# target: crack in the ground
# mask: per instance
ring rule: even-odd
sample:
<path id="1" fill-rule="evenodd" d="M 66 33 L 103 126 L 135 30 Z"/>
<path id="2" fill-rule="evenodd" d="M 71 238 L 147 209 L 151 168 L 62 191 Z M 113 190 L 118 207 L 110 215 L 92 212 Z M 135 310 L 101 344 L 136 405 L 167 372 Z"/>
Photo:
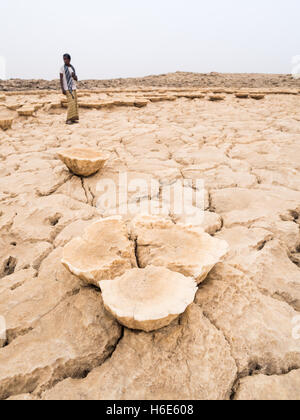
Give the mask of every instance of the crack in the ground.
<path id="1" fill-rule="evenodd" d="M 76 288 L 66 293 L 63 298 L 58 301 L 54 306 L 35 320 L 31 326 L 25 327 L 23 328 L 7 329 L 6 333 L 7 335 L 7 339 L 6 346 L 8 346 L 13 343 L 16 339 L 22 336 L 24 336 L 28 334 L 35 329 L 38 323 L 44 318 L 54 311 L 60 305 L 66 300 L 71 297 L 76 295 L 80 292 L 80 288 Z"/>
<path id="2" fill-rule="evenodd" d="M 121 327 L 121 330 L 120 335 L 116 343 L 107 350 L 107 356 L 100 363 L 96 365 L 91 369 L 87 369 L 83 371 L 79 374 L 74 375 L 70 375 L 60 379 L 60 380 L 55 381 L 48 386 L 44 386 L 40 388 L 38 388 L 38 391 L 33 390 L 31 393 L 34 397 L 38 399 L 42 398 L 44 392 L 49 391 L 55 387 L 58 384 L 68 379 L 78 379 L 76 380 L 85 379 L 91 373 L 97 369 L 102 366 L 110 360 L 117 349 L 124 336 L 125 327 Z M 76 369 L 78 369 L 78 366 L 76 366 Z"/>
<path id="3" fill-rule="evenodd" d="M 139 249 L 138 242 L 138 238 L 134 238 L 134 248 L 135 256 L 137 264 L 138 269 L 139 268 L 142 268 L 141 264 L 139 260 L 139 256 L 138 247 Z"/>
<path id="4" fill-rule="evenodd" d="M 89 199 L 85 184 L 84 179 L 83 177 L 80 177 L 81 181 L 82 188 L 84 192 L 86 199 L 86 204 L 88 204 L 89 206 L 90 202 L 89 204 Z"/>
<path id="5" fill-rule="evenodd" d="M 272 377 L 272 376 L 276 377 L 285 376 L 294 371 L 299 371 L 300 367 L 293 367 L 279 374 L 278 373 L 270 374 L 269 375 L 261 372 L 260 366 L 256 366 L 256 368 L 253 368 L 248 375 L 246 374 L 241 376 L 237 378 L 232 388 L 232 392 L 230 398 L 230 400 L 234 401 L 235 400 L 241 386 L 241 380 L 244 379 L 252 377 L 256 375 L 261 375 L 268 377 Z"/>
<path id="6" fill-rule="evenodd" d="M 236 378 L 228 392 L 229 399 L 232 394 L 232 392 L 234 385 L 238 379 L 239 374 L 239 370 L 237 362 L 234 356 L 233 355 L 232 347 L 229 340 L 226 336 L 224 332 L 217 326 L 215 322 L 214 323 L 206 312 L 202 310 L 202 312 L 204 316 L 210 323 L 210 324 L 220 332 L 224 338 L 230 350 L 230 355 L 236 366 L 237 374 Z M 202 306 L 198 305 L 200 308 L 201 310 L 201 307 Z"/>

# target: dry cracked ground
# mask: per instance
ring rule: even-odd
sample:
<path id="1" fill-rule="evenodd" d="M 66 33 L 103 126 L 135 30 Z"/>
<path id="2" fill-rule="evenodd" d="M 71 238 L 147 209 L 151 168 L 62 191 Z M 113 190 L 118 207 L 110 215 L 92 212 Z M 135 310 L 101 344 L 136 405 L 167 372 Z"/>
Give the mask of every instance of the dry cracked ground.
<path id="1" fill-rule="evenodd" d="M 0 344 L 0 399 L 216 399 L 300 399 L 300 234 L 300 115 L 300 94 L 267 94 L 263 100 L 239 99 L 229 91 L 221 101 L 208 101 L 209 92 L 182 94 L 154 89 L 150 92 L 81 92 L 81 123 L 70 127 L 65 125 L 65 110 L 61 108 L 62 97 L 57 93 L 3 94 L 0 100 L 0 119 L 13 119 L 11 129 L 0 133 L 0 315 L 6 320 L 7 336 Z M 84 285 L 61 265 L 62 248 L 75 236 L 79 236 L 91 221 L 113 214 L 114 208 L 100 215 L 96 207 L 98 198 L 97 183 L 104 178 L 117 180 L 119 171 L 128 173 L 129 178 L 157 179 L 161 187 L 145 198 L 156 200 L 164 187 L 179 179 L 204 178 L 207 192 L 204 226 L 207 232 L 228 242 L 231 249 L 223 262 L 217 265 L 199 288 L 194 304 L 176 322 L 154 333 L 131 331 L 120 326 L 104 309 L 100 290 Z M 61 148 L 85 146 L 109 153 L 110 158 L 104 170 L 89 179 L 73 176 L 56 156 Z M 29 117 L 19 112 L 22 104 Z M 171 220 L 175 223 L 179 221 L 170 213 Z"/>

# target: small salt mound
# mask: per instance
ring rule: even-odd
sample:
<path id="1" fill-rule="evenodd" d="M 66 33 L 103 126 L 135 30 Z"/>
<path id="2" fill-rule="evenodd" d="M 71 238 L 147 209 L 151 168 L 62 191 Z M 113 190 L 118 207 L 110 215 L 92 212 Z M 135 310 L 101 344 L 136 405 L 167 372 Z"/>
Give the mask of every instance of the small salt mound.
<path id="1" fill-rule="evenodd" d="M 133 243 L 128 238 L 128 234 L 126 226 L 120 217 L 113 217 L 104 219 L 91 224 L 85 231 L 84 235 L 74 239 L 66 245 L 63 251 L 63 256 L 62 263 L 70 272 L 78 277 L 86 283 L 98 286 L 100 280 L 107 279 L 112 279 L 123 274 L 127 270 L 136 267 L 136 262 Z"/>
<path id="2" fill-rule="evenodd" d="M 252 94 L 251 93 L 250 98 L 257 100 L 261 100 L 265 98 L 265 95 L 263 94 Z"/>
<path id="3" fill-rule="evenodd" d="M 225 96 L 223 95 L 218 95 L 214 94 L 216 95 L 210 95 L 209 98 L 210 101 L 215 101 L 213 102 L 221 101 L 225 100 Z"/>
<path id="4" fill-rule="evenodd" d="M 79 176 L 83 176 L 87 177 L 92 175 L 96 173 L 103 168 L 105 164 L 108 159 L 108 156 L 104 154 L 94 150 L 86 148 L 71 148 L 73 149 L 64 150 L 58 153 L 58 156 L 63 163 L 68 167 L 70 171 Z"/>
<path id="5" fill-rule="evenodd" d="M 35 111 L 35 109 L 32 105 L 32 108 L 31 106 L 24 106 L 17 110 L 19 116 L 24 116 L 28 117 L 33 115 Z"/>
<path id="6" fill-rule="evenodd" d="M 243 99 L 248 99 L 249 97 L 249 93 L 247 92 L 238 92 L 235 94 L 236 98 Z"/>
<path id="7" fill-rule="evenodd" d="M 11 128 L 12 126 L 13 118 L 2 116 L 0 116 L 0 128 L 3 130 L 7 130 Z"/>
<path id="8" fill-rule="evenodd" d="M 193 303 L 197 290 L 197 285 L 194 279 L 171 271 L 162 267 L 149 266 L 145 269 L 135 269 L 128 271 L 122 276 L 110 281 L 101 281 L 100 286 L 105 307 L 121 324 L 128 328 L 136 330 L 142 330 L 146 332 L 154 331 L 167 326 L 187 309 L 187 307 Z"/>
<path id="9" fill-rule="evenodd" d="M 227 242 L 213 237 L 208 234 L 200 227 L 191 227 L 178 224 L 175 225 L 172 221 L 152 216 L 137 216 L 132 222 L 132 230 L 131 235 L 136 239 L 138 259 L 141 267 L 145 267 L 149 265 L 163 266 L 173 271 L 178 272 L 186 276 L 194 278 L 198 284 L 204 281 L 207 276 L 214 266 L 221 261 L 228 251 L 228 246 Z"/>

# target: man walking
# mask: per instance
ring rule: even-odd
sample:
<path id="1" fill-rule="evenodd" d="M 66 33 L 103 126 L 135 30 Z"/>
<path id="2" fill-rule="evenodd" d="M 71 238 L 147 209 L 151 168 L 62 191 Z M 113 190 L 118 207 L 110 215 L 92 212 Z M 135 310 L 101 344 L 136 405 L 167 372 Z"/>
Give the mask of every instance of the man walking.
<path id="1" fill-rule="evenodd" d="M 75 69 L 71 64 L 71 56 L 68 54 L 64 54 L 63 58 L 64 62 L 64 66 L 61 67 L 60 72 L 60 81 L 61 85 L 62 93 L 67 96 L 68 108 L 68 112 L 66 124 L 70 125 L 76 123 L 78 123 L 79 119 L 78 105 L 77 96 L 77 88 L 76 83 L 78 80 Z"/>

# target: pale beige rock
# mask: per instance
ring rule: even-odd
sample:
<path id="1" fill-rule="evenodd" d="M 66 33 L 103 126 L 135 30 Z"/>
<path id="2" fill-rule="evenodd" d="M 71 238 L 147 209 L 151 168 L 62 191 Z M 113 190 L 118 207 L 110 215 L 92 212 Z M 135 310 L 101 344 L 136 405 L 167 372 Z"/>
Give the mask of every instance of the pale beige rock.
<path id="1" fill-rule="evenodd" d="M 147 99 L 145 100 L 141 100 L 133 98 L 131 99 L 124 98 L 124 99 L 115 100 L 113 103 L 114 106 L 134 106 L 140 108 L 142 108 L 148 105 L 149 101 Z"/>
<path id="2" fill-rule="evenodd" d="M 58 194 L 62 194 L 66 196 L 71 197 L 73 200 L 77 200 L 83 203 L 89 204 L 89 199 L 88 192 L 89 191 L 85 190 L 84 183 L 84 179 L 80 178 L 76 176 L 72 176 L 72 178 L 66 181 L 57 191 Z"/>
<path id="3" fill-rule="evenodd" d="M 16 172 L 4 177 L 0 178 L 0 191 L 1 191 L 10 197 L 15 197 L 19 195 L 27 193 L 31 196 L 30 200 L 36 195 L 45 197 L 55 193 L 58 188 L 72 176 L 67 170 L 62 170 L 59 168 L 56 170 L 44 169 L 31 172 Z"/>
<path id="4" fill-rule="evenodd" d="M 14 242 L 17 239 L 13 236 L 2 236 L 0 239 L 0 279 L 15 272 L 31 267 L 34 269 L 38 269 L 43 259 L 49 255 L 53 248 L 51 244 L 43 241 L 35 242 L 26 241 Z"/>
<path id="5" fill-rule="evenodd" d="M 34 106 L 33 107 L 35 112 L 39 110 L 43 107 L 43 104 L 37 103 L 32 105 Z"/>
<path id="6" fill-rule="evenodd" d="M 245 141 L 246 144 L 235 144 L 228 155 L 235 160 L 246 160 L 256 172 L 260 180 L 261 184 L 260 188 L 276 191 L 275 186 L 289 187 L 290 182 L 292 181 L 290 188 L 297 190 L 294 185 L 297 178 L 299 167 L 298 158 L 300 145 L 292 143 L 292 136 L 298 133 L 298 128 L 289 123 L 286 128 L 284 122 L 273 122 L 274 126 L 274 130 L 278 130 L 281 133 L 274 146 L 269 149 L 270 141 L 261 139 L 254 141 L 249 138 L 249 131 L 245 132 L 248 138 Z M 268 184 L 273 184 L 273 188 L 269 188 Z M 287 141 L 289 146 L 285 147 Z M 272 135 L 269 132 L 268 136 Z"/>
<path id="7" fill-rule="evenodd" d="M 14 218 L 16 214 L 16 210 L 11 206 L 7 206 L 5 209 L 3 205 L 3 211 L 1 208 L 0 213 L 0 232 L 3 234 L 8 232 L 11 225 L 12 225 Z"/>
<path id="8" fill-rule="evenodd" d="M 299 343 L 293 338 L 292 333 L 293 326 L 292 322 L 298 313 L 285 303 L 264 295 L 260 292 L 254 282 L 249 279 L 246 274 L 227 264 L 219 264 L 211 273 L 206 283 L 197 293 L 196 301 L 201 307 L 204 313 L 217 328 L 223 332 L 231 348 L 231 353 L 237 364 L 240 375 L 248 375 L 254 371 L 269 375 L 285 373 L 291 369 L 300 368 L 300 352 Z"/>
<path id="9" fill-rule="evenodd" d="M 80 101 L 79 103 L 79 107 L 81 108 L 90 109 L 94 109 L 111 108 L 115 105 L 114 101 L 93 101 L 95 102 L 87 101 Z M 64 102 L 61 104 L 65 107 L 67 107 L 67 102 Z"/>
<path id="10" fill-rule="evenodd" d="M 209 98 L 210 101 L 214 101 L 214 102 L 218 101 L 222 101 L 226 98 L 225 97 L 224 95 L 213 94 L 215 95 L 210 95 Z"/>
<path id="11" fill-rule="evenodd" d="M 247 171 L 232 169 L 225 166 L 219 166 L 218 168 L 214 168 L 203 171 L 203 180 L 204 178 L 206 188 L 220 189 L 229 188 L 241 187 L 242 188 L 249 188 L 254 187 L 257 183 L 257 178 L 251 174 Z"/>
<path id="12" fill-rule="evenodd" d="M 257 176 L 261 184 L 265 184 L 281 186 L 287 187 L 299 191 L 300 189 L 300 176 L 299 171 L 294 169 L 292 163 L 288 166 L 280 165 L 280 168 L 270 167 L 272 165 L 271 162 L 273 160 L 278 159 L 278 152 L 280 152 L 280 156 L 282 156 L 282 150 L 278 151 L 272 158 L 271 154 L 268 154 L 264 165 L 262 161 L 262 156 L 257 156 L 257 160 L 256 163 L 261 161 L 261 166 L 267 166 L 265 167 L 268 169 L 253 169 L 253 173 Z M 255 158 L 255 152 L 252 156 L 251 160 Z"/>
<path id="13" fill-rule="evenodd" d="M 36 277 L 37 273 L 33 268 L 27 268 L 29 269 L 24 269 L 17 272 L 1 278 L 0 281 L 0 294 L 3 294 L 5 291 L 10 290 L 14 290 L 21 286 L 29 279 Z"/>
<path id="14" fill-rule="evenodd" d="M 55 247 L 59 247 L 64 246 L 73 239 L 80 236 L 84 235 L 84 231 L 94 222 L 99 219 L 100 218 L 93 220 L 78 220 L 70 224 L 64 229 L 62 231 L 55 239 L 54 243 Z"/>
<path id="15" fill-rule="evenodd" d="M 62 263 L 72 273 L 87 283 L 92 284 L 98 287 L 101 280 L 109 280 L 121 275 L 127 270 L 136 267 L 136 263 L 133 243 L 129 240 L 126 226 L 120 217 L 112 217 L 92 223 L 86 230 L 83 236 L 74 239 L 65 246 L 63 254 Z"/>
<path id="16" fill-rule="evenodd" d="M 6 105 L 7 109 L 14 111 L 15 111 L 22 107 L 22 104 L 18 103 L 7 103 Z"/>
<path id="17" fill-rule="evenodd" d="M 108 159 L 108 156 L 95 150 L 90 149 L 76 148 L 64 150 L 58 153 L 59 158 L 63 161 L 70 170 L 72 172 L 77 175 L 87 177 L 92 175 L 96 173 L 102 169 Z"/>
<path id="18" fill-rule="evenodd" d="M 224 337 L 203 315 L 199 307 L 192 305 L 181 318 L 180 322 L 154 333 L 138 333 L 126 330 L 124 336 L 111 358 L 102 366 L 90 373 L 86 379 L 80 380 L 69 379 L 58 384 L 52 389 L 43 394 L 43 400 L 132 400 L 218 400 L 229 399 L 236 374 L 236 367 L 230 353 L 230 349 Z"/>
<path id="19" fill-rule="evenodd" d="M 194 184 L 193 180 L 191 179 L 189 180 L 185 180 L 185 182 L 181 180 L 177 180 L 170 183 L 167 183 L 161 187 L 160 195 L 161 199 L 164 203 L 168 203 L 170 210 L 171 214 L 175 216 L 179 216 L 185 213 L 189 214 L 189 207 L 196 207 L 200 210 L 204 212 L 206 208 L 206 196 L 207 192 L 202 181 L 198 184 Z"/>
<path id="20" fill-rule="evenodd" d="M 2 315 L 0 315 L 0 350 L 7 342 L 7 336 L 6 321 L 5 317 Z"/>
<path id="21" fill-rule="evenodd" d="M 287 250 L 277 240 L 273 240 L 265 245 L 262 251 L 258 251 L 249 256 L 248 260 L 243 264 L 243 269 L 249 277 L 253 279 L 263 293 L 267 294 L 277 299 L 285 301 L 291 305 L 296 311 L 300 311 L 300 270 L 289 258 Z"/>
<path id="22" fill-rule="evenodd" d="M 230 247 L 230 251 L 226 257 L 226 261 L 238 269 L 244 272 L 255 283 L 262 293 L 277 299 L 285 301 L 291 305 L 296 310 L 300 310 L 300 269 L 291 260 L 292 258 L 284 244 L 276 239 L 273 233 L 265 229 L 259 228 L 253 228 L 249 229 L 241 227 L 236 227 L 229 229 L 223 229 L 217 236 L 227 241 Z"/>
<path id="23" fill-rule="evenodd" d="M 293 221 L 275 220 L 271 220 L 265 219 L 252 224 L 253 228 L 261 228 L 270 231 L 273 235 L 275 237 L 287 246 L 290 252 L 295 252 L 300 245 L 299 226 Z"/>
<path id="24" fill-rule="evenodd" d="M 206 233 L 210 235 L 214 235 L 214 234 L 222 229 L 223 223 L 221 216 L 215 213 L 210 212 L 206 211 L 204 214 L 204 220 L 202 226 Z"/>
<path id="25" fill-rule="evenodd" d="M 265 98 L 265 95 L 263 94 L 250 94 L 250 98 L 257 100 L 261 100 Z"/>
<path id="26" fill-rule="evenodd" d="M 90 220 L 97 215 L 96 209 L 83 203 L 71 199 L 64 195 L 58 194 L 53 194 L 46 197 L 41 197 L 31 201 L 31 206 L 18 208 L 17 214 L 14 219 L 12 224 L 11 231 L 17 241 L 44 241 L 52 242 L 61 231 L 69 224 L 77 220 Z"/>
<path id="27" fill-rule="evenodd" d="M 211 196 L 212 206 L 218 214 L 222 215 L 224 222 L 224 226 L 229 227 L 237 225 L 249 226 L 258 221 L 263 219 L 278 218 L 290 209 L 297 208 L 299 202 L 300 196 L 299 192 L 286 189 L 280 189 L 273 187 L 269 187 L 265 190 L 257 189 L 231 188 L 211 191 Z"/>
<path id="28" fill-rule="evenodd" d="M 149 103 L 150 102 L 146 99 L 144 100 L 135 100 L 134 105 L 134 106 L 138 108 L 142 108 L 146 107 Z"/>
<path id="29" fill-rule="evenodd" d="M 11 397 L 6 400 L 8 401 L 35 401 L 36 399 L 33 395 L 29 394 L 22 394 L 20 395 Z"/>
<path id="30" fill-rule="evenodd" d="M 13 275 L 2 278 L 0 281 L 1 292 L 0 297 L 0 312 L 5 317 L 7 326 L 7 338 L 10 343 L 19 336 L 33 329 L 39 320 L 52 310 L 62 301 L 67 297 L 78 292 L 80 287 L 80 281 L 76 277 L 71 275 L 61 264 L 62 248 L 58 248 L 42 261 L 38 276 L 32 269 L 22 270 Z"/>
<path id="31" fill-rule="evenodd" d="M 297 253 L 292 253 L 290 256 L 291 261 L 297 266 L 300 268 L 300 254 L 299 252 Z"/>
<path id="32" fill-rule="evenodd" d="M 205 94 L 201 93 L 193 92 L 195 93 L 186 93 L 178 94 L 178 97 L 183 97 L 189 99 L 201 99 L 205 98 Z"/>
<path id="33" fill-rule="evenodd" d="M 205 233 L 203 229 L 199 227 L 191 227 L 180 225 L 176 225 L 169 220 L 157 217 L 145 216 L 140 216 L 133 220 L 131 229 L 133 237 L 137 240 L 137 252 L 139 265 L 144 268 L 148 265 L 163 266 L 189 277 L 193 277 L 198 284 L 204 281 L 210 271 L 225 255 L 228 251 L 228 246 L 226 242 L 221 240 L 216 239 Z"/>
<path id="34" fill-rule="evenodd" d="M 96 174 L 94 177 L 85 179 L 84 182 L 87 193 L 92 195 L 92 201 L 101 215 L 105 217 L 121 214 L 125 216 L 135 217 L 136 213 L 140 213 L 138 203 L 147 199 L 158 197 L 160 186 L 159 182 L 151 183 L 153 180 L 153 176 L 139 172 L 132 172 L 128 173 L 125 171 L 121 173 L 108 170 L 104 170 L 103 174 Z"/>
<path id="35" fill-rule="evenodd" d="M 154 96 L 148 97 L 146 98 L 150 100 L 150 101 L 154 103 L 158 102 L 167 101 L 175 101 L 177 99 L 176 96 L 172 96 L 164 95 L 162 96 Z"/>
<path id="36" fill-rule="evenodd" d="M 61 107 L 61 101 L 57 100 L 58 101 L 51 102 L 49 105 L 49 109 L 60 109 Z"/>
<path id="37" fill-rule="evenodd" d="M 80 293 L 70 297 L 60 304 L 41 319 L 34 330 L 25 335 L 21 336 L 8 346 L 0 350 L 0 361 L 1 365 L 0 378 L 0 398 L 5 399 L 14 395 L 30 393 L 34 391 L 39 392 L 68 377 L 77 377 L 103 363 L 111 353 L 120 336 L 120 328 L 114 320 L 105 313 L 100 294 L 92 290 L 83 289 Z"/>
<path id="38" fill-rule="evenodd" d="M 194 227 L 202 227 L 207 234 L 213 235 L 217 232 L 222 228 L 222 217 L 214 213 L 208 211 L 204 211 L 194 206 L 190 206 L 185 208 L 187 214 L 177 215 L 172 214 L 171 210 L 169 209 L 168 215 L 170 214 L 171 218 L 176 224 L 179 223 L 187 226 Z M 162 215 L 165 213 L 161 213 Z"/>
<path id="39" fill-rule="evenodd" d="M 33 116 L 35 112 L 35 108 L 34 107 L 23 105 L 25 106 L 23 106 L 17 110 L 19 116 L 24 116 L 26 117 Z"/>
<path id="40" fill-rule="evenodd" d="M 220 166 L 224 165 L 224 163 L 229 163 L 228 156 L 227 158 L 226 153 L 215 146 L 205 146 L 193 154 L 193 158 L 196 162 L 191 165 L 187 165 L 183 168 L 182 172 L 184 178 L 189 179 L 203 179 L 203 175 L 206 171 L 214 169 Z M 188 152 L 189 156 L 191 153 L 189 150 Z M 181 153 L 181 151 L 178 152 Z"/>
<path id="41" fill-rule="evenodd" d="M 245 99 L 249 98 L 249 92 L 238 92 L 234 95 L 238 98 L 241 99 Z"/>
<path id="42" fill-rule="evenodd" d="M 187 307 L 193 303 L 197 289 L 197 284 L 193 278 L 184 276 L 161 267 L 148 266 L 144 269 L 137 269 L 129 270 L 122 276 L 110 281 L 101 281 L 100 286 L 105 307 L 120 323 L 128 328 L 136 330 L 142 330 L 148 332 L 160 329 L 167 326 L 187 309 Z"/>
<path id="43" fill-rule="evenodd" d="M 241 380 L 236 394 L 234 400 L 253 401 L 300 401 L 300 370 L 296 370 L 285 375 L 277 376 L 275 375 L 271 376 L 259 375 L 245 378 Z"/>
<path id="44" fill-rule="evenodd" d="M 170 183 L 181 177 L 180 172 L 178 165 L 174 161 L 170 160 L 162 162 L 161 160 L 157 159 L 150 159 L 146 158 L 142 161 L 137 161 L 136 158 L 128 158 L 128 168 L 132 172 L 138 172 L 143 173 L 154 178 L 158 180 L 160 184 L 165 185 Z"/>
<path id="45" fill-rule="evenodd" d="M 140 158 L 147 153 L 147 159 L 157 159 L 162 161 L 166 161 L 169 159 L 170 153 L 167 147 L 159 142 L 155 132 L 145 133 L 141 135 L 135 135 L 128 138 L 127 137 L 121 141 L 125 148 L 126 152 L 133 156 L 133 157 Z"/>
<path id="46" fill-rule="evenodd" d="M 12 127 L 13 119 L 14 118 L 2 117 L 0 114 L 0 128 L 5 131 L 6 130 L 10 129 Z"/>
<path id="47" fill-rule="evenodd" d="M 256 176 L 250 174 L 248 168 L 243 169 L 241 164 L 237 163 L 238 168 L 232 168 L 218 163 L 218 160 L 227 162 L 226 155 L 218 151 L 214 151 L 212 147 L 210 151 L 209 149 L 203 151 L 199 157 L 195 155 L 193 160 L 197 160 L 200 164 L 187 167 L 183 171 L 184 178 L 195 179 L 203 179 L 204 181 L 205 188 L 210 189 L 220 189 L 240 187 L 243 188 L 251 188 L 258 184 Z M 204 161 L 206 155 L 208 161 Z"/>
<path id="48" fill-rule="evenodd" d="M 249 257 L 253 253 L 259 251 L 264 247 L 266 243 L 274 239 L 274 235 L 269 231 L 265 229 L 261 228 L 249 228 L 241 226 L 235 226 L 231 228 L 224 228 L 219 232 L 215 235 L 220 239 L 225 240 L 229 245 L 229 251 L 226 256 L 225 260 L 229 262 L 233 265 L 239 264 L 238 268 L 241 269 L 246 262 L 245 259 Z"/>

